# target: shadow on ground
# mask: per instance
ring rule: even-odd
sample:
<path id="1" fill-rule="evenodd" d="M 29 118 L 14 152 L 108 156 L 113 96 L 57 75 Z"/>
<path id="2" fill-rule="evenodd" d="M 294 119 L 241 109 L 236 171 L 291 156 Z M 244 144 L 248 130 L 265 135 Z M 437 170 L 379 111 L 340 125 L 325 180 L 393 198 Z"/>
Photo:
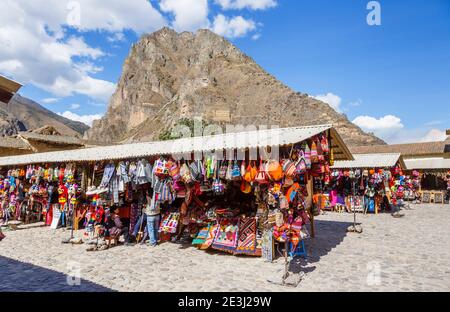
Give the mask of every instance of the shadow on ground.
<path id="1" fill-rule="evenodd" d="M 30 292 L 107 292 L 114 291 L 110 289 L 87 280 L 81 279 L 79 285 L 69 285 L 68 280 L 70 281 L 74 280 L 66 274 L 30 264 L 21 262 L 8 258 L 0 256 L 0 266 L 1 270 L 0 279 L 0 292 L 10 291 L 11 292 L 19 292 L 23 291 Z"/>
<path id="2" fill-rule="evenodd" d="M 310 238 L 305 241 L 305 245 L 308 253 L 307 258 L 301 257 L 296 257 L 291 260 L 289 264 L 289 271 L 295 273 L 303 272 L 308 273 L 314 271 L 315 269 L 314 263 L 319 262 L 321 258 L 329 253 L 342 242 L 347 235 L 359 235 L 357 234 L 349 234 L 346 229 L 354 223 L 348 222 L 341 222 L 321 220 L 315 220 L 315 231 L 316 235 L 314 238 Z"/>

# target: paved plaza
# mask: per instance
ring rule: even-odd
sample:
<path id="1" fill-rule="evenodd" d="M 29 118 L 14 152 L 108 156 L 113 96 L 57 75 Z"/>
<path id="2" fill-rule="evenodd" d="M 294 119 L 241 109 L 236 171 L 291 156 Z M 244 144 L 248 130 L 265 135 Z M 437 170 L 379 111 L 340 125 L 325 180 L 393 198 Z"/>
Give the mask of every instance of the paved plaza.
<path id="1" fill-rule="evenodd" d="M 328 212 L 316 218 L 316 238 L 307 239 L 308 259 L 293 259 L 290 264 L 291 272 L 302 272 L 303 279 L 296 288 L 277 285 L 267 281 L 282 277 L 284 270 L 284 259 L 280 258 L 273 263 L 266 262 L 262 259 L 243 256 L 238 257 L 215 251 L 201 251 L 191 246 L 166 243 L 154 248 L 141 245 L 129 247 L 119 246 L 104 251 L 86 252 L 87 244 L 75 245 L 60 244 L 62 240 L 70 235 L 69 231 L 39 226 L 13 231 L 5 231 L 6 237 L 0 244 L 0 291 L 450 291 L 450 205 L 411 205 L 411 210 L 402 210 L 403 218 L 393 218 L 390 214 L 368 215 L 357 214 L 357 220 L 363 227 L 363 234 L 346 233 L 353 220 L 353 214 Z M 77 232 L 77 236 L 82 237 L 82 232 Z"/>

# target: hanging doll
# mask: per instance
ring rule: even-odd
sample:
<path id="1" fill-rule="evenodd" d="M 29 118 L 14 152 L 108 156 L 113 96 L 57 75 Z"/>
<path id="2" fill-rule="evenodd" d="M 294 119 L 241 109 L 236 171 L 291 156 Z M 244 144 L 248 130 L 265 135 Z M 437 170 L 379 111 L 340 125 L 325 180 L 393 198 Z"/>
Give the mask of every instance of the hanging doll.
<path id="1" fill-rule="evenodd" d="M 59 194 L 58 198 L 58 202 L 60 206 L 61 214 L 61 218 L 62 226 L 65 227 L 66 225 L 66 214 L 68 195 L 68 190 L 67 186 L 62 183 L 62 179 L 60 175 L 60 183 L 58 189 L 58 194 Z"/>

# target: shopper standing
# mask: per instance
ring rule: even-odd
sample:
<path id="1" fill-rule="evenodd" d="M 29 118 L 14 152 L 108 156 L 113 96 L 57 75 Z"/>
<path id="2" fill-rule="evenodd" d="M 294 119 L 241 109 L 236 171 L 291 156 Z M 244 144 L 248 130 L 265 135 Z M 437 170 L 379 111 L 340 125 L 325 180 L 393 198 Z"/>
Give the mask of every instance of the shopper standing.
<path id="1" fill-rule="evenodd" d="M 145 216 L 147 223 L 147 227 L 149 238 L 149 244 L 153 247 L 157 245 L 158 240 L 158 236 L 160 221 L 160 203 L 154 197 L 159 195 L 155 192 L 152 198 L 149 194 L 146 195 L 147 199 L 147 203 L 145 207 L 143 212 Z"/>

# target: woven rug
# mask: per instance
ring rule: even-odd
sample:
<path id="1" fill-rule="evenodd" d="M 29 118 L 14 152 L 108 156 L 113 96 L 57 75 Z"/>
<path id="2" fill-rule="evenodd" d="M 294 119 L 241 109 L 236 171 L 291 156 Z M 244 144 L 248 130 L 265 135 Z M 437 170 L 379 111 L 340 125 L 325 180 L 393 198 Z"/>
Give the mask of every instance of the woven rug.
<path id="1" fill-rule="evenodd" d="M 212 246 L 213 249 L 229 252 L 235 252 L 238 237 L 239 223 L 239 218 L 223 218 L 218 221 L 219 225 Z"/>
<path id="2" fill-rule="evenodd" d="M 205 243 L 208 236 L 210 232 L 211 224 L 200 229 L 195 238 L 192 242 L 193 245 L 200 245 Z"/>
<path id="3" fill-rule="evenodd" d="M 257 218 L 251 218 L 241 219 L 239 225 L 238 237 L 237 246 L 235 252 L 237 254 L 257 255 L 257 254 Z"/>
<path id="4" fill-rule="evenodd" d="M 204 250 L 208 249 L 212 244 L 214 240 L 218 226 L 219 225 L 213 224 L 215 225 L 211 225 L 206 239 L 204 243 L 198 246 L 199 249 Z"/>

